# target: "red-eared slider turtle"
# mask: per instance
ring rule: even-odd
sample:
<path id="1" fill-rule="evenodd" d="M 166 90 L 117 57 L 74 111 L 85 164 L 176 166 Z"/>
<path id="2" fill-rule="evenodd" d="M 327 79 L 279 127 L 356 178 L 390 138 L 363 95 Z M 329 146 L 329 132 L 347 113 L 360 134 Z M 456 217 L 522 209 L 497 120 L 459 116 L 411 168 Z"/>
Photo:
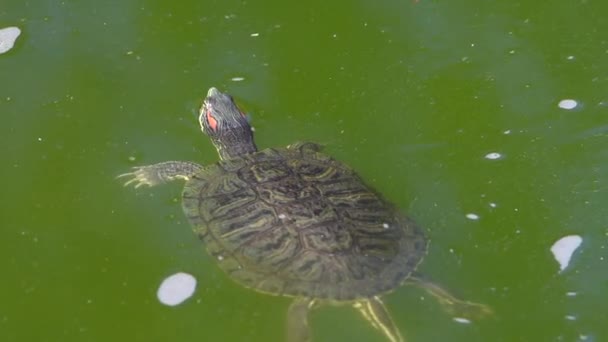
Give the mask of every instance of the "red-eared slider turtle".
<path id="1" fill-rule="evenodd" d="M 426 289 L 451 313 L 475 318 L 492 312 L 487 306 L 458 300 L 436 285 L 414 274 L 415 270 L 427 251 L 427 240 L 422 230 L 364 182 L 351 168 L 321 152 L 321 145 L 308 142 L 299 142 L 283 148 L 271 148 L 259 151 L 254 143 L 252 128 L 230 96 L 211 87 L 202 106 L 199 119 L 203 132 L 207 134 L 219 153 L 220 161 L 206 167 L 191 162 L 173 161 L 137 167 L 131 172 L 120 176 L 130 178 L 125 184 L 154 186 L 175 179 L 186 180 L 182 201 L 185 214 L 209 252 L 227 274 L 239 284 L 265 293 L 295 297 L 288 311 L 287 334 L 289 341 L 309 341 L 310 335 L 307 320 L 308 311 L 319 304 L 351 304 L 376 328 L 392 342 L 404 340 L 379 296 L 407 282 Z"/>

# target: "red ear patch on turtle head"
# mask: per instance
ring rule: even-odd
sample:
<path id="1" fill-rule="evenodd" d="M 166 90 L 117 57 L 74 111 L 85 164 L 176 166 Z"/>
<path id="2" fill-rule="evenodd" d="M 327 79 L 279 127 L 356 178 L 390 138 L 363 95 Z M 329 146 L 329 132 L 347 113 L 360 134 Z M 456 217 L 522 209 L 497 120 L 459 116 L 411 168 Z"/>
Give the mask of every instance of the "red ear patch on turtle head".
<path id="1" fill-rule="evenodd" d="M 210 110 L 207 110 L 206 115 L 207 120 L 209 124 L 209 127 L 215 132 L 217 129 L 217 121 L 212 115 Z"/>

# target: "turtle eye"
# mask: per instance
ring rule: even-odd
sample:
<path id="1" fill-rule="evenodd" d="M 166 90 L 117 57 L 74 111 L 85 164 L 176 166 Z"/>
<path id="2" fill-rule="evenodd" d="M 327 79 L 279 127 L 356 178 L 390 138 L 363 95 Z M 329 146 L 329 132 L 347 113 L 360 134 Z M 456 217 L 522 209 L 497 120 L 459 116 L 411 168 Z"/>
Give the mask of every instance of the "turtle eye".
<path id="1" fill-rule="evenodd" d="M 206 115 L 207 121 L 209 125 L 209 126 L 215 133 L 217 130 L 217 120 L 212 116 L 211 111 L 212 110 L 207 110 Z"/>

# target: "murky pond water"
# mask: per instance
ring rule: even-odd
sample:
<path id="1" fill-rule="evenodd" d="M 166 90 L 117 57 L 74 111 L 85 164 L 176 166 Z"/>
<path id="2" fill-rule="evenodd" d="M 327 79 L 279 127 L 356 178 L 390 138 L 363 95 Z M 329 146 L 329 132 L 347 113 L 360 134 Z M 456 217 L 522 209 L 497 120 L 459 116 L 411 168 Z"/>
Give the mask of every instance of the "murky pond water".
<path id="1" fill-rule="evenodd" d="M 598 1 L 560 1 L 551 4 L 502 1 L 438 2 L 434 1 L 330 2 L 317 1 L 295 4 L 271 1 L 98 2 L 91 1 L 35 2 L 7 0 L 0 9 L 0 29 L 13 26 L 22 30 L 12 50 L 0 55 L 0 140 L 3 150 L 0 258 L 4 272 L 0 295 L 0 339 L 4 341 L 282 341 L 288 299 L 259 294 L 236 285 L 221 272 L 192 233 L 181 211 L 179 183 L 156 188 L 125 189 L 115 177 L 132 166 L 174 159 L 213 163 L 218 155 L 196 124 L 197 108 L 210 85 L 230 92 L 251 116 L 258 147 L 283 146 L 300 139 L 324 143 L 329 153 L 355 168 L 370 183 L 422 224 L 433 241 L 420 270 L 461 297 L 492 306 L 496 316 L 467 324 L 456 321 L 422 290 L 404 286 L 383 299 L 408 341 L 607 341 L 608 231 L 605 208 L 608 203 L 608 49 L 606 13 L 608 5 Z M 383 337 L 363 322 L 355 311 L 345 307 L 325 307 L 311 315 L 315 341 L 384 341 Z M 197 279 L 196 292 L 183 303 L 172 307 L 160 304 L 156 293 L 164 278 L 181 271 Z M 583 240 L 562 272 L 550 248 L 560 237 L 577 235 Z"/>

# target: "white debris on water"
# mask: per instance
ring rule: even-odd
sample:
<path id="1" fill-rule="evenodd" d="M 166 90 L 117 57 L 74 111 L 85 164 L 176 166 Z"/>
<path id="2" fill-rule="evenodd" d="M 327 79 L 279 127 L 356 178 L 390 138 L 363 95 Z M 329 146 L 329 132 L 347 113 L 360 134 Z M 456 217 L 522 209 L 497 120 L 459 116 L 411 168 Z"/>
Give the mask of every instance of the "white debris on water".
<path id="1" fill-rule="evenodd" d="M 501 154 L 496 152 L 492 152 L 485 155 L 485 158 L 490 160 L 494 160 L 502 158 L 502 156 Z"/>
<path id="2" fill-rule="evenodd" d="M 454 317 L 453 320 L 454 321 L 458 323 L 465 324 L 470 324 L 471 322 L 471 321 L 465 318 L 459 317 Z"/>
<path id="3" fill-rule="evenodd" d="M 170 306 L 175 306 L 180 304 L 193 295 L 196 287 L 196 280 L 192 275 L 181 272 L 172 275 L 164 279 L 162 283 L 161 283 L 157 292 L 157 297 L 161 303 Z"/>
<path id="4" fill-rule="evenodd" d="M 0 30 L 0 54 L 4 53 L 12 49 L 16 40 L 19 36 L 21 34 L 21 30 L 17 27 L 7 27 Z"/>
<path id="5" fill-rule="evenodd" d="M 558 104 L 559 107 L 563 109 L 570 110 L 576 108 L 578 105 L 577 101 L 572 99 L 562 99 Z"/>
<path id="6" fill-rule="evenodd" d="M 238 82 L 242 81 L 246 78 L 242 77 L 234 77 L 230 79 L 233 80 L 231 81 Z"/>
<path id="7" fill-rule="evenodd" d="M 479 215 L 472 213 L 468 213 L 467 215 L 466 213 L 466 218 L 470 219 L 471 220 L 479 220 Z"/>
<path id="8" fill-rule="evenodd" d="M 497 204 L 493 202 L 489 203 L 489 206 L 493 208 L 496 208 L 497 206 Z"/>
<path id="9" fill-rule="evenodd" d="M 578 249 L 582 242 L 582 238 L 577 235 L 569 235 L 559 239 L 552 245 L 550 249 L 554 256 L 555 260 L 559 263 L 560 267 L 560 272 L 564 271 L 568 266 L 570 262 L 572 256 L 574 252 Z"/>

